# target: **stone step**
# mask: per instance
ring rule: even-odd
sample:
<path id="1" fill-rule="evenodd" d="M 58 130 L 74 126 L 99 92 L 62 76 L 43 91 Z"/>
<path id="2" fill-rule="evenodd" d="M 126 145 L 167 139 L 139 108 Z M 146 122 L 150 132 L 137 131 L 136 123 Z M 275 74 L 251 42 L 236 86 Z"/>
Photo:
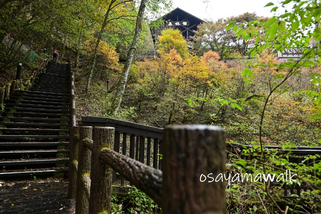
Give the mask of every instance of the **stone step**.
<path id="1" fill-rule="evenodd" d="M 63 102 L 67 102 L 69 101 L 69 97 L 52 97 L 44 96 L 38 97 L 40 96 L 24 95 L 26 94 L 21 95 L 17 94 L 14 94 L 9 97 L 12 99 L 22 99 L 26 101 L 30 100 L 31 101 L 43 101 L 54 102 L 58 102 L 62 101 Z"/>
<path id="2" fill-rule="evenodd" d="M 22 166 L 39 165 L 54 164 L 63 163 L 67 163 L 69 162 L 69 158 L 52 158 L 48 159 L 27 159 L 23 160 L 19 159 L 15 160 L 10 160 L 0 161 L 0 166 L 2 169 L 4 165 L 6 167 L 5 168 L 11 166 Z"/>
<path id="3" fill-rule="evenodd" d="M 0 126 L 4 126 L 8 128 L 12 128 L 25 127 L 66 127 L 70 126 L 68 124 L 52 123 L 31 123 L 15 122 L 0 122 Z"/>
<path id="4" fill-rule="evenodd" d="M 44 113 L 42 112 L 55 113 L 69 113 L 69 111 L 68 110 L 56 109 L 47 109 L 31 108 L 15 107 L 14 109 L 17 113 L 17 111 L 22 112 L 40 112 Z M 5 111 L 9 111 L 12 110 L 12 107 L 7 107 L 6 105 L 5 110 Z"/>
<path id="5" fill-rule="evenodd" d="M 16 142 L 0 142 L 0 146 L 1 148 L 22 147 L 40 147 L 38 148 L 45 147 L 53 147 L 64 146 L 68 146 L 69 144 L 70 143 L 65 141 L 59 142 L 23 142 L 20 141 Z"/>
<path id="6" fill-rule="evenodd" d="M 26 138 L 26 140 L 31 139 L 64 139 L 68 140 L 69 138 L 69 136 L 67 135 L 26 135 L 24 134 L 20 135 L 14 134 L 16 135 L 8 135 L 4 134 L 6 135 L 0 135 L 0 139 L 22 139 Z"/>
<path id="7" fill-rule="evenodd" d="M 31 113 L 17 112 L 12 112 L 9 114 L 11 114 L 16 117 L 20 117 L 18 116 L 25 117 L 33 117 L 50 118 L 61 118 L 62 116 L 66 116 L 66 114 L 54 113 L 38 113 L 40 112 L 35 113 Z M 9 112 L 5 112 L 4 111 L 3 116 L 7 116 L 6 115 L 10 113 Z"/>
<path id="8" fill-rule="evenodd" d="M 20 108 L 24 107 L 27 108 L 44 109 L 68 109 L 68 107 L 63 107 L 62 105 L 58 106 L 54 105 L 35 104 L 31 104 L 17 103 L 6 103 L 6 107 Z"/>
<path id="9" fill-rule="evenodd" d="M 12 170 L 8 171 L 0 172 L 0 179 L 16 178 L 21 177 L 30 177 L 30 175 L 35 176 L 43 175 L 52 176 L 56 173 L 64 173 L 68 172 L 68 168 L 66 167 L 50 167 L 52 168 L 45 169 L 41 169 L 35 170 L 37 169 L 31 170 L 33 169 L 25 170 Z"/>
<path id="10" fill-rule="evenodd" d="M 0 128 L 0 131 L 5 132 L 69 132 L 69 130 L 67 129 L 47 129 L 31 128 Z"/>
<path id="11" fill-rule="evenodd" d="M 19 101 L 15 100 L 8 100 L 7 102 L 6 100 L 6 104 L 11 104 L 15 105 L 20 104 L 29 104 L 44 105 L 48 105 L 61 106 L 65 103 L 61 101 L 59 102 L 46 101 L 24 100 Z"/>
<path id="12" fill-rule="evenodd" d="M 29 122 L 33 121 L 50 122 L 59 122 L 63 120 L 62 118 L 48 118 L 32 117 L 0 117 L 0 120 L 2 120 L 6 119 L 12 121 L 29 121 Z"/>

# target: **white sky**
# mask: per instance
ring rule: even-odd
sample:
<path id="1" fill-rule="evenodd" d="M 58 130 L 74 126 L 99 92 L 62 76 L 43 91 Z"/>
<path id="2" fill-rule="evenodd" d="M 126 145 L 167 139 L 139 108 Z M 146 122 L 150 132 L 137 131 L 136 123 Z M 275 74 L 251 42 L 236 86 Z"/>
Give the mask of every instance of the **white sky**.
<path id="1" fill-rule="evenodd" d="M 264 8 L 265 5 L 270 2 L 277 4 L 277 0 L 209 0 L 209 3 L 203 3 L 203 0 L 173 0 L 173 7 L 174 9 L 178 7 L 195 16 L 204 20 L 212 20 L 214 21 L 220 18 L 225 18 L 233 16 L 237 16 L 245 13 L 246 12 L 251 12 L 249 13 L 255 12 L 258 16 L 271 17 L 274 15 L 269 12 L 274 6 L 270 7 Z"/>

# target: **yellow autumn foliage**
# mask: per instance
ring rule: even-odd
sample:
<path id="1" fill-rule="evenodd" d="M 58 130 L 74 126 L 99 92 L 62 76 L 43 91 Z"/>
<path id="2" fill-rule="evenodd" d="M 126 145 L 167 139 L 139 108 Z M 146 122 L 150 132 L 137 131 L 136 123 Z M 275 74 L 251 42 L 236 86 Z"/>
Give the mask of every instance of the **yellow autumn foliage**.
<path id="1" fill-rule="evenodd" d="M 168 53 L 173 49 L 175 49 L 179 55 L 183 58 L 188 56 L 188 47 L 187 43 L 182 34 L 179 30 L 168 28 L 170 29 L 163 30 L 158 38 L 159 42 L 158 52 L 159 54 Z"/>
<path id="2" fill-rule="evenodd" d="M 109 45 L 105 42 L 104 41 L 100 41 L 97 53 L 98 58 L 97 62 L 99 62 L 103 65 L 107 67 L 111 67 L 118 66 L 119 56 L 117 52 L 116 53 L 115 48 Z M 84 42 L 85 51 L 87 55 L 91 55 L 93 54 L 95 50 L 96 42 L 95 40 L 88 40 Z"/>

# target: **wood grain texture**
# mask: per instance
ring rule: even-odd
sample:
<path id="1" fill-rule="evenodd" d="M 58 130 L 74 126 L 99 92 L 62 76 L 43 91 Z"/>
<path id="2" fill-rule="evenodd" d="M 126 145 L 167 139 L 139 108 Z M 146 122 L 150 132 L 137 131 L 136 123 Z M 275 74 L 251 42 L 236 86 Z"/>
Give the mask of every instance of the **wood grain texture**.
<path id="1" fill-rule="evenodd" d="M 94 129 L 93 140 L 94 144 L 93 145 L 92 157 L 91 184 L 91 192 L 89 212 L 90 214 L 105 213 L 111 213 L 111 207 L 112 185 L 112 168 L 106 164 L 99 158 L 102 148 L 106 148 L 111 149 L 113 148 L 114 140 L 114 135 L 115 129 L 112 127 L 95 127 Z"/>
<path id="2" fill-rule="evenodd" d="M 70 141 L 69 146 L 70 150 L 69 157 L 69 170 L 68 174 L 69 184 L 68 198 L 72 199 L 76 197 L 77 171 L 76 167 L 75 169 L 74 161 L 77 161 L 78 157 L 78 145 L 77 140 L 79 139 L 74 136 L 77 134 L 79 134 L 79 127 L 72 127 L 70 131 Z"/>
<path id="3" fill-rule="evenodd" d="M 142 190 L 158 204 L 161 205 L 161 195 L 162 177 L 162 173 L 161 171 L 148 166 L 127 156 L 125 156 L 114 151 L 109 149 L 103 149 L 101 152 L 101 158 L 104 162 L 110 166 L 116 171 L 138 188 Z"/>
<path id="4" fill-rule="evenodd" d="M 193 125 L 191 126 L 170 126 L 165 128 L 163 138 L 163 164 L 162 168 L 163 174 L 162 203 L 162 210 L 164 214 L 193 214 L 210 213 L 221 214 L 225 213 L 226 200 L 225 197 L 225 182 L 200 182 L 200 175 L 212 173 L 214 178 L 220 173 L 224 173 L 226 160 L 225 143 L 225 131 L 220 128 L 212 126 Z"/>
<path id="5" fill-rule="evenodd" d="M 78 168 L 77 186 L 76 207 L 76 214 L 88 214 L 89 212 L 89 195 L 86 193 L 90 192 L 90 184 L 86 178 L 90 175 L 91 167 L 91 152 L 84 144 L 83 140 L 86 139 L 92 139 L 92 127 L 90 126 L 81 126 L 79 130 L 80 136 L 79 147 Z"/>

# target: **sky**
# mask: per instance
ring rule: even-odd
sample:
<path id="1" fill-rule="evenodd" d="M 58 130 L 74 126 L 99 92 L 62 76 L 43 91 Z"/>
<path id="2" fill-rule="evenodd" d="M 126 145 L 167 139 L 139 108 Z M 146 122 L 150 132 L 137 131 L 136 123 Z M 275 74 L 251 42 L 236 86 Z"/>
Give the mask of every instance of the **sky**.
<path id="1" fill-rule="evenodd" d="M 277 0 L 209 0 L 209 3 L 203 3 L 203 0 L 173 0 L 173 7 L 174 9 L 178 7 L 195 16 L 201 19 L 206 20 L 210 20 L 215 21 L 220 18 L 225 18 L 233 16 L 237 16 L 243 14 L 247 12 L 251 13 L 255 12 L 258 16 L 271 17 L 274 15 L 269 12 L 273 7 L 264 8 L 265 5 L 270 2 L 274 2 L 276 4 Z"/>

